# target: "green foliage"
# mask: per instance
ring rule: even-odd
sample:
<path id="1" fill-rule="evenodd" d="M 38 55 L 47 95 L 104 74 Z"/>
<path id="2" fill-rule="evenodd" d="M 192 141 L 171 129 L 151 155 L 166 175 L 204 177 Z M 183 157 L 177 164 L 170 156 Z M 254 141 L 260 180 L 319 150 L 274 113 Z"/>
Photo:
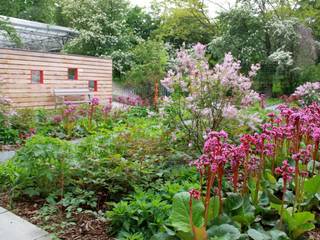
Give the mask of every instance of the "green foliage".
<path id="1" fill-rule="evenodd" d="M 212 23 L 208 22 L 208 18 L 203 14 L 202 10 L 197 7 L 187 4 L 187 6 L 178 6 L 165 12 L 161 17 L 162 21 L 158 29 L 153 33 L 153 37 L 157 39 L 161 39 L 172 44 L 178 49 L 183 44 L 194 44 L 198 42 L 205 43 L 209 43 L 213 35 L 213 31 L 214 27 Z"/>
<path id="2" fill-rule="evenodd" d="M 21 39 L 20 38 L 16 31 L 6 19 L 3 19 L 1 16 L 0 21 L 0 30 L 4 32 L 5 37 L 6 37 L 11 41 L 18 47 L 21 47 L 22 45 Z M 1 13 L 1 8 L 0 11 Z"/>
<path id="3" fill-rule="evenodd" d="M 34 0 L 9 0 L 1 2 L 0 9 L 0 15 L 2 15 L 36 21 L 48 23 L 52 23 L 54 20 L 55 8 L 56 0 L 40 0 L 42 1 Z"/>
<path id="4" fill-rule="evenodd" d="M 303 69 L 302 70 L 298 75 L 295 84 L 296 84 L 295 87 L 299 87 L 298 86 L 303 84 L 307 82 L 314 82 L 319 81 L 320 77 L 320 64 L 315 64 L 317 65 L 312 65 L 308 66 Z"/>
<path id="5" fill-rule="evenodd" d="M 177 231 L 181 231 L 185 233 L 193 232 L 192 231 L 192 229 L 193 225 L 199 228 L 204 224 L 203 214 L 204 212 L 204 207 L 202 201 L 193 199 L 192 202 L 192 225 L 191 225 L 189 218 L 190 214 L 190 194 L 187 192 L 182 192 L 176 194 L 173 199 L 172 211 L 170 219 L 172 223 L 172 225 Z"/>
<path id="6" fill-rule="evenodd" d="M 10 191 L 13 197 L 17 197 L 22 195 L 26 195 L 30 197 L 37 195 L 44 197 L 46 197 L 50 194 L 62 194 L 58 192 L 64 184 L 69 184 L 71 180 L 73 158 L 74 156 L 74 150 L 70 144 L 61 140 L 53 138 L 40 136 L 36 136 L 31 138 L 27 141 L 25 146 L 18 151 L 13 159 L 1 166 L 1 184 Z"/>
<path id="7" fill-rule="evenodd" d="M 168 55 L 166 51 L 163 43 L 149 40 L 150 41 L 143 42 L 136 46 L 133 51 L 134 59 L 133 58 L 134 63 L 131 69 L 127 74 L 127 84 L 132 87 L 136 91 L 134 92 L 144 99 L 148 99 L 151 103 L 153 101 L 154 93 L 155 83 L 163 79 L 168 59 Z"/>
<path id="8" fill-rule="evenodd" d="M 215 61 L 222 59 L 227 52 L 231 52 L 234 57 L 240 60 L 245 70 L 248 70 L 251 64 L 256 63 L 261 63 L 266 60 L 268 53 L 265 47 L 264 38 L 265 34 L 264 27 L 265 27 L 260 17 L 254 14 L 250 10 L 238 8 L 222 13 L 218 17 L 219 34 L 213 39 L 209 45 L 209 50 L 212 56 Z"/>
<path id="9" fill-rule="evenodd" d="M 233 225 L 227 224 L 223 224 L 218 226 L 213 226 L 210 228 L 209 228 L 207 232 L 210 237 L 215 237 L 212 239 L 220 239 L 231 240 L 235 240 L 239 239 L 241 235 L 239 230 L 235 227 Z"/>
<path id="10" fill-rule="evenodd" d="M 109 56 L 113 58 L 114 77 L 121 78 L 125 72 L 129 70 L 132 64 L 132 54 L 130 50 L 142 39 L 147 39 L 153 29 L 155 22 L 152 17 L 139 8 L 131 8 L 126 0 L 112 1 L 114 0 L 84 0 L 80 4 L 75 0 L 63 1 L 62 7 L 63 13 L 69 20 L 72 27 L 79 31 L 79 36 L 70 42 L 65 47 L 65 51 L 72 53 L 76 53 L 97 56 Z"/>
<path id="11" fill-rule="evenodd" d="M 169 211 L 171 207 L 168 202 L 162 199 L 161 195 L 158 195 L 153 192 L 136 191 L 135 194 L 131 195 L 127 200 L 114 204 L 112 211 L 108 211 L 106 215 L 111 221 L 112 227 L 118 231 L 119 231 L 119 239 L 128 239 L 123 237 L 129 233 L 134 234 L 143 233 L 143 239 L 149 239 L 155 234 L 159 231 L 164 231 L 164 227 L 168 222 Z"/>
<path id="12" fill-rule="evenodd" d="M 284 218 L 285 221 L 288 225 L 288 229 L 293 239 L 297 239 L 302 234 L 315 228 L 315 226 L 313 223 L 315 219 L 315 215 L 309 212 L 300 212 L 291 214 L 287 211 L 285 211 Z"/>

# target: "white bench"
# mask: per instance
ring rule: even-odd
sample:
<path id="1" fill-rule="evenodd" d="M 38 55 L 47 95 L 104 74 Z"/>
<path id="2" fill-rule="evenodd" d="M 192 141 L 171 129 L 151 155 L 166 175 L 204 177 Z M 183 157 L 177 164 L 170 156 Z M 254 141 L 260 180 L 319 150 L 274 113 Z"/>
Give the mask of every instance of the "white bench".
<path id="1" fill-rule="evenodd" d="M 88 89 L 53 89 L 53 94 L 55 97 L 55 106 L 56 108 L 59 103 L 62 104 L 66 103 L 65 98 L 67 96 L 85 96 L 86 98 L 85 100 L 75 101 L 68 101 L 68 103 L 74 104 L 89 103 L 94 95 L 94 93 Z M 59 101 L 60 99 L 60 103 Z"/>

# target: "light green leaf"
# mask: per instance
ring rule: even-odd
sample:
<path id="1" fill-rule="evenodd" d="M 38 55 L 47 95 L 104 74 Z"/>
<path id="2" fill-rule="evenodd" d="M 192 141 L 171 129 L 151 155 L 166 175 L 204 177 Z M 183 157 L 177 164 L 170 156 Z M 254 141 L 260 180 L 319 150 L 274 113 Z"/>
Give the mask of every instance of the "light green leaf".
<path id="1" fill-rule="evenodd" d="M 229 237 L 233 240 L 236 240 L 240 238 L 241 234 L 239 230 L 234 226 L 229 224 L 224 224 L 217 226 L 213 226 L 210 228 L 209 228 L 207 232 L 209 237 L 226 237 L 231 236 Z M 228 240 L 229 238 L 226 238 Z"/>
<path id="2" fill-rule="evenodd" d="M 190 216 L 189 210 L 190 210 L 189 206 L 190 194 L 187 192 L 182 192 L 176 194 L 173 199 L 172 212 L 170 218 L 173 227 L 178 231 L 185 232 L 185 233 L 192 232 L 192 227 L 190 223 Z M 194 225 L 199 228 L 203 226 L 204 222 L 203 216 L 204 212 L 204 206 L 201 200 L 193 200 L 192 203 L 192 215 L 193 225 Z"/>
<path id="3" fill-rule="evenodd" d="M 289 240 L 289 239 L 286 233 L 282 231 L 275 229 L 271 230 L 267 232 L 270 234 L 272 240 Z"/>
<path id="4" fill-rule="evenodd" d="M 232 211 L 240 208 L 243 204 L 243 199 L 241 195 L 237 193 L 232 193 L 228 195 L 224 203 L 224 209 L 226 209 L 228 211 Z"/>
<path id="5" fill-rule="evenodd" d="M 314 194 L 320 193 L 320 175 L 318 175 L 310 179 L 306 179 L 304 182 L 304 192 L 307 199 L 313 198 L 316 195 Z"/>
<path id="6" fill-rule="evenodd" d="M 210 221 L 218 217 L 219 213 L 220 204 L 219 202 L 219 198 L 217 197 L 212 197 L 210 200 L 209 204 L 208 215 L 208 221 Z"/>
<path id="7" fill-rule="evenodd" d="M 248 232 L 247 232 L 251 239 L 252 238 L 254 240 L 271 240 L 271 237 L 270 236 L 266 234 L 261 232 L 254 229 L 249 229 Z"/>

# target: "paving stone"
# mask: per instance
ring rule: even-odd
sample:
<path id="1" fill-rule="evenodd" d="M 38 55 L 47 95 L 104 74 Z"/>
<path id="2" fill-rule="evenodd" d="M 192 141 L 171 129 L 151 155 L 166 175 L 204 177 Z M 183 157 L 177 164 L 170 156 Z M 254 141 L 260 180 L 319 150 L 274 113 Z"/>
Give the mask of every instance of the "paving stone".
<path id="1" fill-rule="evenodd" d="M 9 159 L 13 157 L 15 155 L 15 151 L 4 151 L 0 152 L 0 162 L 4 162 Z"/>
<path id="2" fill-rule="evenodd" d="M 3 209 L 5 208 L 0 207 L 0 214 L 7 212 L 9 210 Z"/>
<path id="3" fill-rule="evenodd" d="M 36 240 L 52 240 L 52 239 L 49 234 L 46 235 L 39 238 L 33 239 Z"/>
<path id="4" fill-rule="evenodd" d="M 7 240 L 49 240 L 51 239 L 46 231 L 43 230 L 23 219 L 8 211 L 1 214 L 0 215 L 0 239 Z"/>

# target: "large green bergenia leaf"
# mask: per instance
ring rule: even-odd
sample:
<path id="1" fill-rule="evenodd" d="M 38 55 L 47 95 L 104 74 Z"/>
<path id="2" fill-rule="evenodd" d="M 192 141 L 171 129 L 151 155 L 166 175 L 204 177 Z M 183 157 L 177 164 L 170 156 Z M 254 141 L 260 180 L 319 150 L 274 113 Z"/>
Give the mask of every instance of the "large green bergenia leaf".
<path id="1" fill-rule="evenodd" d="M 284 212 L 284 219 L 288 225 L 289 231 L 294 239 L 298 237 L 304 233 L 304 232 L 309 231 L 315 228 L 315 226 L 312 222 L 315 220 L 315 216 L 313 213 L 309 212 L 302 212 L 294 213 L 292 216 L 286 209 Z"/>
<path id="2" fill-rule="evenodd" d="M 209 237 L 216 237 L 212 239 L 216 239 L 218 236 L 218 239 L 229 239 L 236 240 L 240 238 L 241 234 L 239 230 L 234 226 L 229 224 L 224 224 L 217 226 L 213 226 L 210 228 L 209 228 L 207 232 Z"/>
<path id="3" fill-rule="evenodd" d="M 210 221 L 218 217 L 219 213 L 220 204 L 219 202 L 219 198 L 217 197 L 212 197 L 210 200 L 209 204 L 208 215 L 208 221 Z"/>
<path id="4" fill-rule="evenodd" d="M 316 195 L 314 194 L 320 193 L 320 175 L 318 175 L 310 179 L 306 179 L 304 183 L 304 193 L 307 199 L 310 199 L 314 197 Z"/>
<path id="5" fill-rule="evenodd" d="M 172 225 L 177 231 L 188 232 L 192 232 L 192 227 L 190 223 L 190 217 L 189 219 L 190 211 L 189 204 L 190 198 L 190 194 L 187 192 L 182 192 L 176 194 L 173 199 L 172 212 L 170 218 Z M 203 213 L 204 215 L 204 206 L 201 200 L 193 200 L 192 205 L 192 217 L 193 223 L 196 227 L 200 228 L 203 226 L 204 222 Z"/>
<path id="6" fill-rule="evenodd" d="M 259 231 L 255 229 L 249 229 L 248 232 L 247 232 L 251 239 L 256 240 L 271 240 L 271 237 L 267 234 L 263 232 Z"/>
<path id="7" fill-rule="evenodd" d="M 243 199 L 241 195 L 237 193 L 229 193 L 224 203 L 224 208 L 227 212 L 231 212 L 232 211 L 240 208 L 243 204 Z"/>

